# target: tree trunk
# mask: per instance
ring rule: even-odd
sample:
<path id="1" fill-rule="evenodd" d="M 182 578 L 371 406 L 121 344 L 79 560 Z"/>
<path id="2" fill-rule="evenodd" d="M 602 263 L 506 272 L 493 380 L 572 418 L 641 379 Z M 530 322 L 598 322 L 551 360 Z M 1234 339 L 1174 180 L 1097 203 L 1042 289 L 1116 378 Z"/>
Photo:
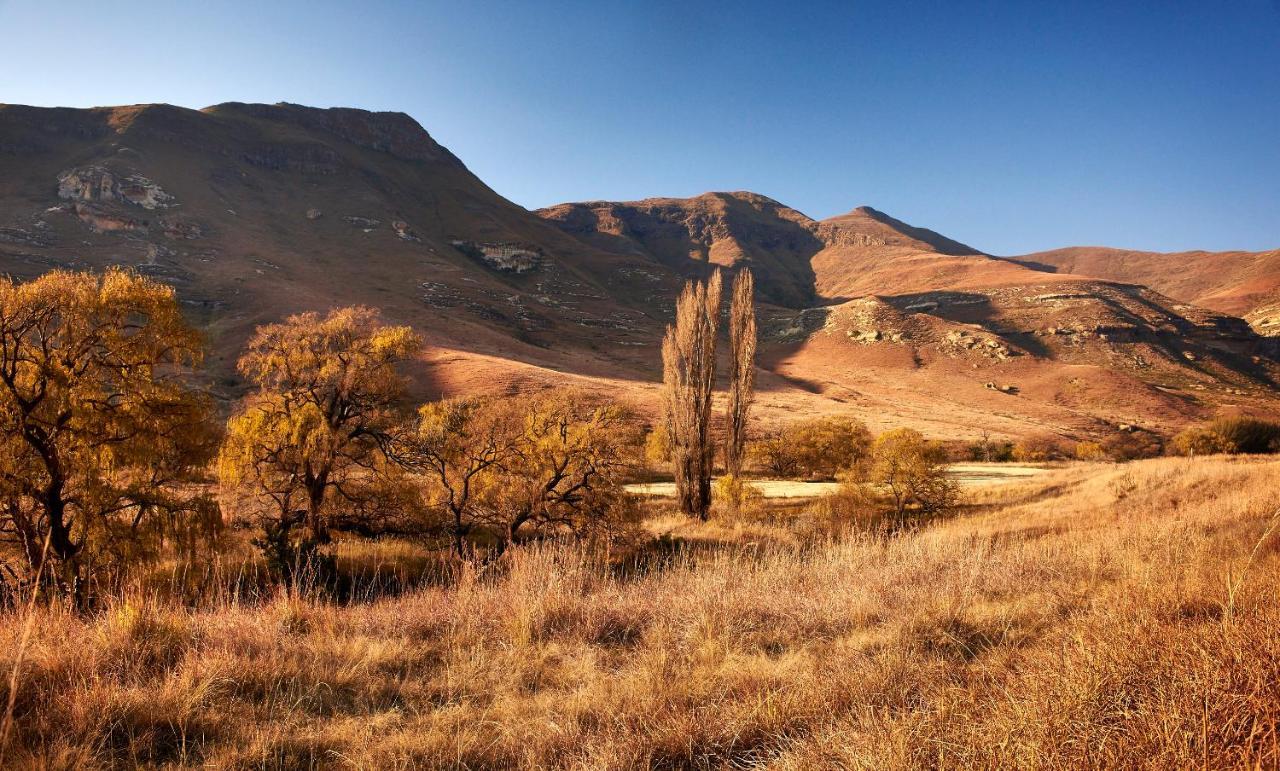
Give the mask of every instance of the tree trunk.
<path id="1" fill-rule="evenodd" d="M 323 509 L 327 480 L 322 476 L 309 482 L 307 486 L 308 499 L 307 524 L 311 539 L 317 544 L 322 545 L 331 543 L 331 536 L 325 520 Z"/>

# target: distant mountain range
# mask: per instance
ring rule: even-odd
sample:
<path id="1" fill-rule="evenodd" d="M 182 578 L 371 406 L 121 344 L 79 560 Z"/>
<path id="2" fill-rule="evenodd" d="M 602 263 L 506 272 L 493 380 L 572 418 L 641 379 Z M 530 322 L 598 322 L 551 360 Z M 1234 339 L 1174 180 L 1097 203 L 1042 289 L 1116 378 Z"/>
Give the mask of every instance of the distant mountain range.
<path id="1" fill-rule="evenodd" d="M 1277 341 L 1264 333 L 1280 333 L 1280 252 L 1155 254 L 1081 247 L 1010 258 L 996 257 L 865 206 L 820 222 L 755 192 L 711 193 L 688 199 L 568 203 L 531 213 L 494 193 L 412 119 L 400 113 L 230 103 L 199 110 L 150 105 L 79 110 L 0 105 L 0 270 L 25 279 L 57 267 L 82 268 L 128 265 L 174 285 L 192 318 L 209 332 L 216 389 L 229 399 L 241 392 L 232 363 L 253 326 L 293 312 L 356 303 L 380 307 L 390 320 L 414 325 L 430 343 L 417 374 L 422 397 L 481 390 L 514 391 L 578 384 L 653 410 L 660 369 L 658 343 L 681 283 L 717 267 L 755 271 L 761 304 L 760 417 L 765 424 L 836 411 L 854 413 L 876 428 L 908 424 L 946 439 L 1050 433 L 1079 438 L 1126 428 L 1164 433 L 1223 409 L 1268 412 L 1279 402 Z"/>

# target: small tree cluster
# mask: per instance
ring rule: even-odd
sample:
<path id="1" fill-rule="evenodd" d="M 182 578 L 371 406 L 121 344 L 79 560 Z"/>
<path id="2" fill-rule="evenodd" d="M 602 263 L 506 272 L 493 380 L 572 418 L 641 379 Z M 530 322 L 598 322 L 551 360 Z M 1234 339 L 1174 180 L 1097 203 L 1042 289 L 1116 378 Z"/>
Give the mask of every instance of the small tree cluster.
<path id="1" fill-rule="evenodd" d="M 1064 449 L 1062 441 L 1053 435 L 1043 434 L 1024 438 L 1014 444 L 1011 454 L 1011 460 L 1021 463 L 1029 463 L 1042 462 L 1061 459 L 1068 456 Z"/>
<path id="2" fill-rule="evenodd" d="M 651 454 L 658 455 L 665 449 L 663 439 L 669 443 L 669 452 L 680 508 L 684 513 L 707 519 L 711 503 L 711 486 L 714 449 L 711 439 L 711 407 L 716 374 L 716 350 L 721 298 L 721 276 L 717 269 L 707 282 L 689 282 L 677 300 L 675 322 L 667 328 L 663 343 L 663 434 L 654 434 Z M 741 474 L 750 405 L 753 397 L 756 332 L 753 301 L 754 285 L 750 270 L 741 270 L 735 279 L 730 314 L 730 366 L 724 453 L 727 475 L 737 478 Z"/>
<path id="3" fill-rule="evenodd" d="M 779 477 L 794 477 L 802 474 L 810 477 L 833 478 L 842 472 L 859 467 L 866 460 L 871 443 L 871 435 L 863 423 L 841 415 L 792 423 L 773 436 L 758 441 L 751 447 L 755 460 L 772 474 Z"/>
<path id="4" fill-rule="evenodd" d="M 452 399 L 423 406 L 416 428 L 404 438 L 401 456 L 406 464 L 426 477 L 429 504 L 447 514 L 447 526 L 455 554 L 466 555 L 472 538 L 480 534 L 495 542 L 498 554 L 524 537 L 527 531 L 548 532 L 601 533 L 632 518 L 631 502 L 622 489 L 621 476 L 629 464 L 628 452 L 638 444 L 623 411 L 612 405 L 593 405 L 582 393 L 571 393 L 512 400 L 485 398 Z"/>
<path id="5" fill-rule="evenodd" d="M 678 298 L 675 322 L 667 328 L 662 347 L 664 374 L 664 416 L 671 443 L 672 466 L 679 506 L 684 513 L 707 519 L 711 500 L 711 485 L 713 450 L 710 434 L 712 397 L 715 379 L 717 331 L 721 296 L 721 274 L 717 270 L 706 283 L 690 282 Z"/>

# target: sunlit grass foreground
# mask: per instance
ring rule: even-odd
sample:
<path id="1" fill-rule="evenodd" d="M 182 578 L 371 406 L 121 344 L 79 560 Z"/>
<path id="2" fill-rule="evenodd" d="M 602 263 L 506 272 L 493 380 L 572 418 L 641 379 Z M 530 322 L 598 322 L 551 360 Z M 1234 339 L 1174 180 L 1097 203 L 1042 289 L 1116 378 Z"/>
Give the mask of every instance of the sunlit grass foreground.
<path id="1" fill-rule="evenodd" d="M 62 768 L 140 764 L 259 768 L 768 767 L 791 769 L 937 767 L 1274 767 L 1280 763 L 1280 531 L 1280 461 L 1206 458 L 1075 466 L 1026 483 L 974 492 L 964 514 L 916 532 L 892 537 L 799 538 L 773 524 L 680 525 L 680 536 L 706 545 L 642 573 L 615 571 L 571 547 L 524 547 L 456 583 L 368 603 L 337 606 L 282 596 L 264 604 L 219 603 L 193 612 L 135 595 L 88 619 L 58 610 L 39 610 L 18 685 L 7 765 Z M 0 627 L 0 666 L 10 672 L 24 621 L 17 610 Z"/>

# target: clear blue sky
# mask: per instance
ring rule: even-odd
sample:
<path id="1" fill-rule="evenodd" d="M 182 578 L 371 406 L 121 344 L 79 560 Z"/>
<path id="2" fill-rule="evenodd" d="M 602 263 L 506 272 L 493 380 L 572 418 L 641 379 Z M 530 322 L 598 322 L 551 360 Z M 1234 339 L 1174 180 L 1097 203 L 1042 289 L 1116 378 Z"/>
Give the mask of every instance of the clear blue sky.
<path id="1" fill-rule="evenodd" d="M 820 219 L 865 203 L 995 253 L 1011 254 L 1071 244 L 1101 244 L 1158 250 L 1280 247 L 1280 0 L 1221 0 L 1217 2 L 581 2 L 233 2 L 0 0 L 0 102 L 78 106 L 154 102 L 200 107 L 224 101 L 292 102 L 408 112 L 500 193 L 529 208 L 570 200 L 684 196 L 711 190 L 753 189 Z"/>

